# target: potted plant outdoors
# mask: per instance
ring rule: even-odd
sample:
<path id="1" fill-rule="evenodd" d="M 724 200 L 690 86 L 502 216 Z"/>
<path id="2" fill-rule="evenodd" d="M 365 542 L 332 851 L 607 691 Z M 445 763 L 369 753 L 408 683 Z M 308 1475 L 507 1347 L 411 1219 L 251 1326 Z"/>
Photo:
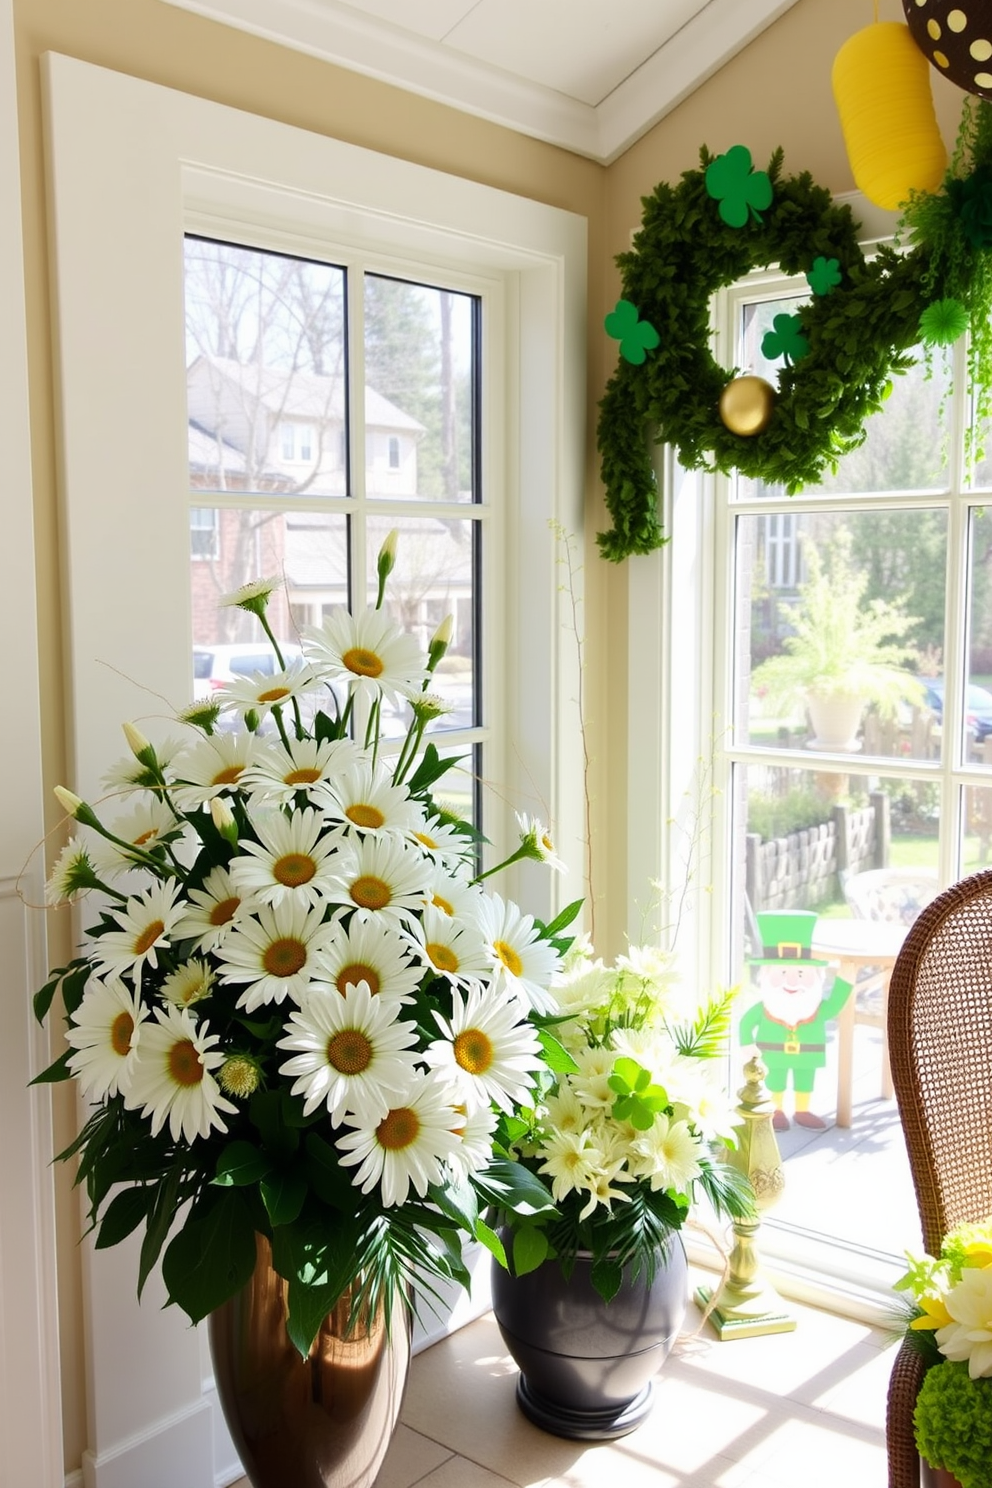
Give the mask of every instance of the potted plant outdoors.
<path id="1" fill-rule="evenodd" d="M 721 1150 L 734 1145 L 735 1110 L 725 1088 L 724 1062 L 734 991 L 700 1003 L 677 982 L 672 956 L 654 948 L 634 948 L 607 966 L 583 943 L 573 947 L 552 987 L 561 1007 L 556 1032 L 566 1053 L 533 1109 L 521 1111 L 509 1124 L 518 1156 L 540 1177 L 550 1182 L 558 1210 L 553 1214 L 503 1215 L 500 1232 L 509 1253 L 509 1270 L 493 1269 L 494 1312 L 507 1346 L 520 1368 L 517 1402 L 531 1421 L 558 1435 L 582 1439 L 616 1438 L 637 1427 L 652 1405 L 651 1381 L 675 1341 L 688 1305 L 687 1265 L 681 1233 L 695 1198 L 705 1195 L 718 1214 L 735 1218 L 754 1214 L 753 1192 L 744 1176 L 720 1159 Z"/>
<path id="2" fill-rule="evenodd" d="M 485 887 L 476 860 L 478 831 L 433 799 L 450 765 L 423 731 L 446 707 L 429 685 L 451 630 L 440 626 L 426 655 L 382 610 L 384 582 L 393 564 L 393 535 L 380 553 L 378 604 L 357 617 L 337 609 L 303 639 L 305 658 L 285 665 L 265 612 L 276 581 L 254 581 L 225 601 L 257 617 L 275 650 L 279 671 L 242 677 L 180 713 L 181 738 L 156 747 L 130 724 L 124 728 L 132 753 L 107 773 L 108 798 L 96 808 L 60 787 L 57 796 L 79 827 L 48 880 L 52 905 L 92 896 L 80 953 L 35 996 L 41 1021 L 61 994 L 68 1048 L 39 1079 L 75 1079 L 92 1110 L 64 1158 L 76 1157 L 98 1249 L 143 1229 L 137 1292 L 159 1260 L 167 1297 L 195 1322 L 208 1316 L 220 1399 L 254 1488 L 288 1488 L 332 1478 L 366 1488 L 375 1478 L 399 1409 L 409 1356 L 409 1310 L 449 1281 L 470 1283 L 461 1245 L 471 1239 L 504 1253 L 483 1217 L 492 1205 L 553 1210 L 547 1186 L 511 1154 L 507 1126 L 558 1045 L 546 1016 L 556 1003 L 547 990 L 578 903 L 545 926 Z M 413 716 L 406 739 L 390 754 L 377 727 L 383 703 L 409 702 Z M 522 818 L 520 843 L 507 859 L 554 861 L 543 826 Z M 257 1411 L 256 1378 L 266 1379 L 265 1410 Z M 350 726 L 363 702 L 368 724 Z"/>
<path id="3" fill-rule="evenodd" d="M 803 547 L 808 577 L 799 590 L 798 604 L 785 611 L 793 631 L 783 639 L 784 652 L 761 663 L 752 674 L 752 691 L 766 698 L 771 708 L 785 710 L 801 705 L 808 710 L 814 733 L 808 748 L 852 753 L 860 747 L 856 735 L 865 709 L 871 704 L 885 717 L 892 717 L 901 701 L 921 705 L 925 696 L 920 682 L 906 669 L 917 653 L 904 639 L 915 621 L 898 601 L 864 600 L 869 576 L 855 566 L 852 556 L 853 539 L 849 529 L 841 527 L 822 552 L 808 537 Z"/>
<path id="4" fill-rule="evenodd" d="M 982 1224 L 957 1226 L 944 1240 L 939 1257 L 906 1255 L 910 1268 L 896 1284 L 896 1290 L 907 1293 L 908 1313 L 906 1337 L 922 1352 L 928 1364 L 915 1408 L 914 1425 L 917 1445 L 924 1462 L 941 1475 L 938 1481 L 950 1488 L 988 1488 L 992 1458 L 992 1220 Z"/>

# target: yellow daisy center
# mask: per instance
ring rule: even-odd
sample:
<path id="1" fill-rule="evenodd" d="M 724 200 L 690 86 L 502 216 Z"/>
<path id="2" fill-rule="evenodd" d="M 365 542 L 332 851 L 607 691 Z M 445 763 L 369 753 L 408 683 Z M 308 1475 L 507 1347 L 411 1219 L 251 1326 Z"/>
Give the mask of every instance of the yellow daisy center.
<path id="1" fill-rule="evenodd" d="M 355 825 L 364 828 L 378 828 L 383 826 L 386 819 L 383 813 L 374 806 L 357 802 L 345 809 L 345 815 Z"/>
<path id="2" fill-rule="evenodd" d="M 255 1065 L 249 1060 L 235 1055 L 226 1061 L 218 1073 L 218 1082 L 226 1093 L 244 1098 L 250 1095 L 258 1088 L 259 1076 Z"/>
<path id="3" fill-rule="evenodd" d="M 164 923 L 160 918 L 149 923 L 141 933 L 135 939 L 133 949 L 134 955 L 143 955 L 153 946 L 165 928 Z"/>
<path id="4" fill-rule="evenodd" d="M 268 974 L 279 977 L 289 977 L 299 972 L 306 963 L 307 953 L 305 944 L 292 937 L 283 937 L 272 942 L 267 946 L 262 959 L 263 968 Z"/>
<path id="5" fill-rule="evenodd" d="M 454 916 L 453 904 L 437 894 L 432 895 L 432 904 L 450 917 Z"/>
<path id="6" fill-rule="evenodd" d="M 193 1087 L 202 1082 L 204 1072 L 198 1051 L 191 1040 L 178 1040 L 170 1049 L 168 1059 L 168 1068 L 171 1079 L 178 1085 L 189 1088 Z"/>
<path id="7" fill-rule="evenodd" d="M 378 994 L 381 988 L 381 981 L 376 969 L 364 963 L 352 963 L 340 970 L 335 983 L 338 990 L 343 996 L 347 987 L 355 985 L 362 981 L 366 982 L 372 994 Z"/>
<path id="8" fill-rule="evenodd" d="M 158 828 L 150 828 L 133 839 L 133 845 L 138 846 L 142 846 L 158 837 L 159 833 Z"/>
<path id="9" fill-rule="evenodd" d="M 236 784 L 245 770 L 244 764 L 232 764 L 220 770 L 212 779 L 210 783 L 214 786 L 232 784 Z"/>
<path id="10" fill-rule="evenodd" d="M 381 910 L 389 904 L 392 898 L 392 892 L 388 883 L 378 877 L 367 875 L 356 879 L 350 887 L 350 897 L 357 906 L 373 910 Z"/>
<path id="11" fill-rule="evenodd" d="M 384 669 L 384 665 L 380 657 L 373 651 L 359 647 L 350 649 L 342 655 L 342 663 L 346 669 L 359 676 L 374 678 L 380 676 Z"/>
<path id="12" fill-rule="evenodd" d="M 229 923 L 233 918 L 241 902 L 240 897 L 232 896 L 216 903 L 211 910 L 208 918 L 211 926 L 217 927 Z"/>
<path id="13" fill-rule="evenodd" d="M 469 1073 L 475 1075 L 483 1074 L 492 1064 L 494 1055 L 493 1045 L 487 1035 L 477 1027 L 462 1031 L 456 1037 L 453 1045 L 455 1061 Z"/>
<path id="14" fill-rule="evenodd" d="M 425 833 L 415 833 L 414 835 L 418 841 L 430 850 L 435 850 L 439 847 L 437 841 Z"/>
<path id="15" fill-rule="evenodd" d="M 357 1029 L 344 1029 L 333 1035 L 329 1040 L 327 1046 L 327 1060 L 338 1072 L 350 1075 L 358 1074 L 368 1068 L 372 1061 L 372 1045 L 364 1033 Z"/>
<path id="16" fill-rule="evenodd" d="M 274 687 L 258 694 L 257 701 L 261 703 L 272 704 L 278 703 L 290 695 L 290 689 L 285 687 Z"/>
<path id="17" fill-rule="evenodd" d="M 120 1012 L 112 1023 L 110 1031 L 110 1040 L 113 1051 L 121 1057 L 126 1056 L 131 1049 L 131 1039 L 134 1029 L 134 1020 L 128 1012 Z"/>
<path id="18" fill-rule="evenodd" d="M 391 1151 L 398 1151 L 410 1146 L 415 1142 L 420 1130 L 420 1121 L 415 1111 L 408 1107 L 392 1109 L 376 1128 L 376 1138 L 380 1146 Z"/>
<path id="19" fill-rule="evenodd" d="M 554 853 L 554 846 L 551 837 L 547 834 L 543 834 L 541 840 L 544 847 L 549 853 Z"/>
<path id="20" fill-rule="evenodd" d="M 523 969 L 522 960 L 513 947 L 504 941 L 498 940 L 493 943 L 493 950 L 502 964 L 515 976 L 520 976 Z"/>
<path id="21" fill-rule="evenodd" d="M 321 778 L 321 773 L 319 769 L 311 767 L 302 767 L 289 772 L 284 777 L 284 783 L 290 786 L 312 784 Z"/>
<path id="22" fill-rule="evenodd" d="M 457 972 L 460 963 L 457 956 L 449 945 L 442 943 L 430 942 L 425 945 L 426 953 L 433 965 L 443 972 Z"/>
<path id="23" fill-rule="evenodd" d="M 287 853 L 273 864 L 273 876 L 280 883 L 288 887 L 298 887 L 310 881 L 316 873 L 317 865 L 313 858 L 304 853 Z"/>

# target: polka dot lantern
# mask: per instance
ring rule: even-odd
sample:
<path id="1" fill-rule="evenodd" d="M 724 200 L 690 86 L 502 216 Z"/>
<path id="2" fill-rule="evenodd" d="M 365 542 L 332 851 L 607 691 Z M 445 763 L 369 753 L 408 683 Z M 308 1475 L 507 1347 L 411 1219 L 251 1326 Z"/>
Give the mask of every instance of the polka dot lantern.
<path id="1" fill-rule="evenodd" d="M 992 100 L 992 0 L 903 0 L 903 7 L 911 34 L 918 47 L 937 70 L 962 89 Z"/>
<path id="2" fill-rule="evenodd" d="M 832 84 L 848 157 L 856 185 L 871 202 L 889 211 L 901 207 L 913 190 L 932 192 L 939 188 L 947 166 L 947 156 L 933 106 L 930 70 L 908 27 L 900 22 L 875 22 L 850 37 L 838 51 L 832 68 Z"/>

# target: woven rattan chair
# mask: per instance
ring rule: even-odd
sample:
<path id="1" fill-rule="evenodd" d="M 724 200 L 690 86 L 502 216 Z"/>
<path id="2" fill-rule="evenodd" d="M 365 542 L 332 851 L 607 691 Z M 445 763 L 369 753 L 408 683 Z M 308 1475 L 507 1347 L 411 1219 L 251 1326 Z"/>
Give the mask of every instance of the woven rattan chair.
<path id="1" fill-rule="evenodd" d="M 925 1251 L 937 1256 L 944 1235 L 959 1223 L 984 1221 L 992 1212 L 992 870 L 984 870 L 945 891 L 924 908 L 908 932 L 891 977 L 888 1005 L 888 1044 L 893 1079 L 916 1194 Z M 897 1356 L 890 1380 L 887 1413 L 889 1488 L 921 1488 L 921 1467 L 913 1432 L 913 1409 L 924 1369 L 920 1355 L 904 1342 Z"/>

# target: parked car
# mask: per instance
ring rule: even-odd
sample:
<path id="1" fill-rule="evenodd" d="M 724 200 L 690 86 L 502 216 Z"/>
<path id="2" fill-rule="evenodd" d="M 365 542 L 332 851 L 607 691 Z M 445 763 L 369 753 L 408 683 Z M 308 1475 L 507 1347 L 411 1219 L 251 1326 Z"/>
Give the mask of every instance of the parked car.
<path id="1" fill-rule="evenodd" d="M 992 734 L 992 692 L 976 684 L 968 684 L 965 705 L 965 720 L 968 733 L 976 742 L 981 743 Z M 945 683 L 943 678 L 920 678 L 926 694 L 926 702 L 938 723 L 942 724 Z"/>

